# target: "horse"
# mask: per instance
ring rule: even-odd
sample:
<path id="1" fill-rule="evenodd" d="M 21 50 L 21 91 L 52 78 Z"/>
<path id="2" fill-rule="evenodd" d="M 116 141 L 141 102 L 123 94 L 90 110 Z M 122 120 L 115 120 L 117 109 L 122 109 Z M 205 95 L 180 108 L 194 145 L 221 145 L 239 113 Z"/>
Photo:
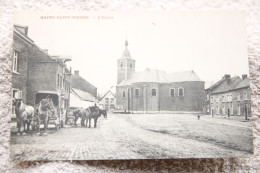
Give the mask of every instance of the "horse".
<path id="1" fill-rule="evenodd" d="M 39 106 L 37 116 L 37 127 L 38 133 L 36 134 L 40 134 L 40 128 L 41 120 L 43 120 L 44 128 L 44 133 L 42 134 L 47 135 L 47 130 L 48 126 L 49 118 L 54 115 L 57 114 L 57 109 L 55 109 L 52 99 L 47 97 L 46 99 L 42 99 L 40 103 L 39 102 Z"/>
<path id="2" fill-rule="evenodd" d="M 21 99 L 16 99 L 15 101 L 14 99 L 15 111 L 17 123 L 18 132 L 17 135 L 20 135 L 21 133 L 20 129 L 22 125 L 24 128 L 23 133 L 21 134 L 26 134 L 25 131 L 29 132 L 28 131 L 30 130 L 30 126 L 31 120 L 34 116 L 34 108 L 23 103 Z M 25 126 L 27 125 L 27 130 L 25 130 Z"/>
<path id="3" fill-rule="evenodd" d="M 86 110 L 81 108 L 79 109 L 77 109 L 73 111 L 74 121 L 74 126 L 76 126 L 76 121 L 77 123 L 78 118 L 81 118 L 81 126 L 84 126 L 84 123 L 86 115 Z"/>
<path id="4" fill-rule="evenodd" d="M 91 106 L 93 107 L 90 107 L 84 110 L 86 110 L 86 117 L 84 117 L 86 120 L 86 127 L 88 123 L 89 120 L 89 129 L 91 126 L 91 119 L 94 119 L 94 128 L 96 128 L 97 124 L 97 122 L 98 118 L 102 115 L 105 117 L 103 118 L 107 118 L 107 114 L 106 110 L 102 110 L 100 109 L 96 106 Z M 83 127 L 84 125 L 84 120 L 83 122 Z"/>

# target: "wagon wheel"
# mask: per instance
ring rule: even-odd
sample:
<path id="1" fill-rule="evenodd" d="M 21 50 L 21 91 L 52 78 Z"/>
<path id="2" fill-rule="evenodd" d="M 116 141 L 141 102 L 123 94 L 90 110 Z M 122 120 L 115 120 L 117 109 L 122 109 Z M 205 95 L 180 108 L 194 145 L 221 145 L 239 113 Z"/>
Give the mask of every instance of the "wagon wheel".
<path id="1" fill-rule="evenodd" d="M 60 124 L 57 124 L 55 125 L 57 132 L 60 128 Z"/>

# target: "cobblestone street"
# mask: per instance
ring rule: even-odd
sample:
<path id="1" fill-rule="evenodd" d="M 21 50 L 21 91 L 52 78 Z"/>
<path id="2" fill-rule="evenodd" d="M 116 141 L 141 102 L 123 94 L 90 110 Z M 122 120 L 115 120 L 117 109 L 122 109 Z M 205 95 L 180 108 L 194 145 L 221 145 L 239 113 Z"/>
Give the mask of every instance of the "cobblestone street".
<path id="1" fill-rule="evenodd" d="M 253 152 L 251 123 L 237 120 L 218 118 L 214 118 L 206 116 L 202 116 L 198 121 L 195 115 L 183 114 L 178 115 L 174 114 L 128 114 L 123 115 L 117 114 L 109 114 L 107 119 L 102 117 L 98 119 L 97 128 L 91 128 L 67 126 L 58 131 L 50 130 L 47 136 L 39 136 L 34 133 L 30 133 L 24 136 L 11 135 L 11 157 L 15 160 L 87 160 L 120 159 L 140 159 L 163 158 L 202 158 L 230 156 L 234 157 L 239 156 L 248 156 Z"/>

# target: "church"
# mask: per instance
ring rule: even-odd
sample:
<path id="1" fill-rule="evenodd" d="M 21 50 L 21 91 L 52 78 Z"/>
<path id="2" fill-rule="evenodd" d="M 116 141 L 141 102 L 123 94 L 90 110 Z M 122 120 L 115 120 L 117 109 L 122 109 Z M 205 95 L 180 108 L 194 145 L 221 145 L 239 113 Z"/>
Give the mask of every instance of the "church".
<path id="1" fill-rule="evenodd" d="M 136 61 L 132 58 L 128 49 L 128 42 L 126 39 L 125 44 L 125 49 L 121 58 L 117 60 L 117 78 L 116 95 L 117 105 L 119 109 L 125 112 L 132 113 L 187 113 L 194 112 L 198 113 L 203 111 L 202 107 L 205 100 L 204 81 L 201 80 L 194 71 L 187 71 L 171 73 L 155 69 L 150 69 L 148 68 L 144 71 L 139 72 L 135 71 Z"/>

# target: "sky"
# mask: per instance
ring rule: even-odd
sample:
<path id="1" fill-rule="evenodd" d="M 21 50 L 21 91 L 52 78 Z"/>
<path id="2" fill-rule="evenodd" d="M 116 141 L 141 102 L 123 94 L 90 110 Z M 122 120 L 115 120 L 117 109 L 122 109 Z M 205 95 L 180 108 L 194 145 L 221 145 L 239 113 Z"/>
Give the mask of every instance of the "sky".
<path id="1" fill-rule="evenodd" d="M 132 58 L 136 59 L 136 71 L 142 71 L 148 68 L 152 68 L 169 72 L 174 72 L 192 70 L 204 81 L 218 81 L 226 74 L 233 76 L 248 74 L 247 41 L 245 30 L 245 17 L 244 12 L 240 11 L 155 11 L 130 11 L 90 12 L 84 11 L 48 12 L 19 11 L 15 13 L 14 20 L 14 24 L 29 26 L 28 36 L 42 49 L 48 49 L 49 55 L 58 55 L 71 57 L 72 61 L 66 64 L 74 70 L 79 70 L 79 74 L 93 85 L 97 87 L 99 91 L 104 92 L 112 86 L 116 85 L 117 73 L 117 59 L 121 58 L 123 52 L 125 48 L 125 40 L 127 39 L 129 44 L 128 47 Z"/>

